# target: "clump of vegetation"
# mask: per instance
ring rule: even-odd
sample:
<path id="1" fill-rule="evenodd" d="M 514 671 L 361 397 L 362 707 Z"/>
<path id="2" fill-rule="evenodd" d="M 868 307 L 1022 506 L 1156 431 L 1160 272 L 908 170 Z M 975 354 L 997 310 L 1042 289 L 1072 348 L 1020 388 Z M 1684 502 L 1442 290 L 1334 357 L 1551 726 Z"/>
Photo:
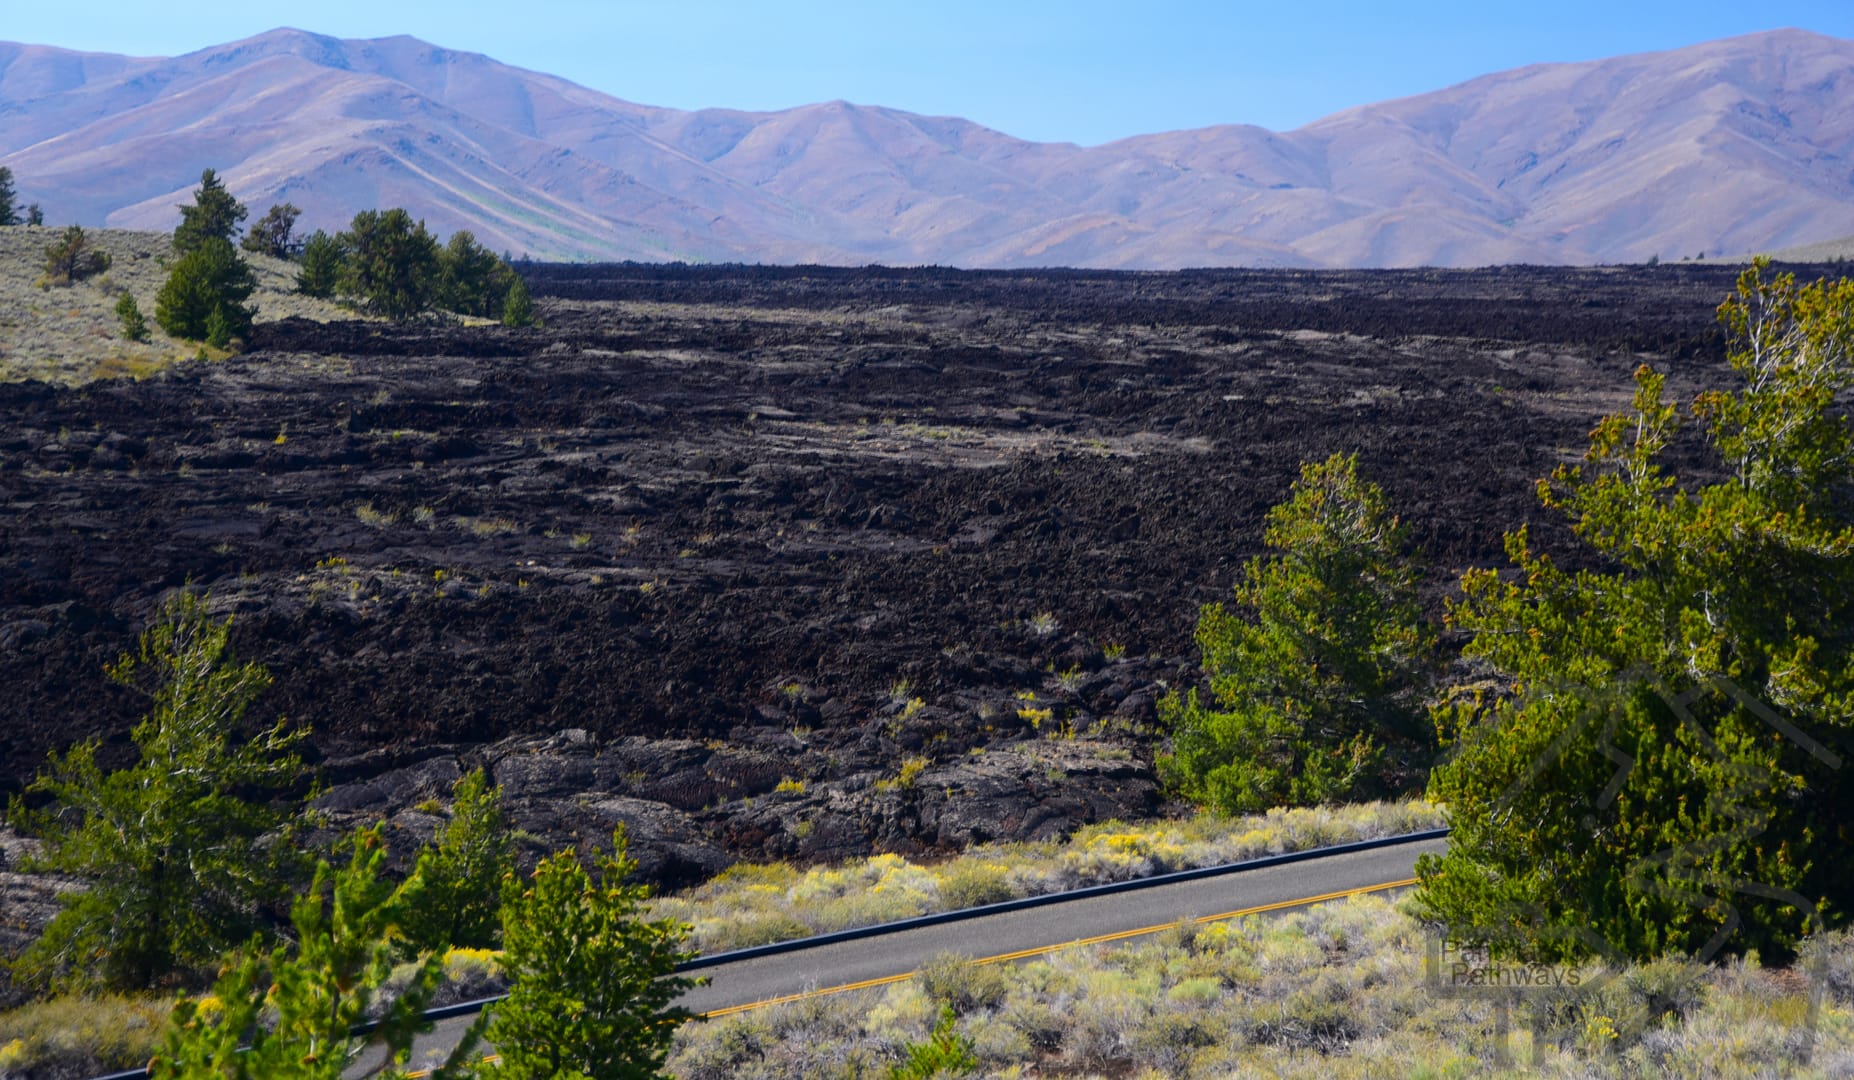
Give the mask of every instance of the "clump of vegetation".
<path id="1" fill-rule="evenodd" d="M 115 307 L 115 312 L 119 320 L 123 337 L 131 342 L 146 342 L 150 335 L 146 321 L 132 293 L 124 292 Z"/>
<path id="2" fill-rule="evenodd" d="M 44 274 L 42 284 L 63 287 L 106 272 L 111 264 L 110 256 L 92 247 L 84 229 L 72 224 L 51 244 L 45 250 Z"/>
<path id="3" fill-rule="evenodd" d="M 527 883 L 510 878 L 501 908 L 504 946 L 501 964 L 510 982 L 508 997 L 489 1012 L 486 1034 L 501 1056 L 495 1075 L 516 1080 L 550 1080 L 557 1077 L 645 1077 L 659 1075 L 678 1026 L 692 1015 L 671 1003 L 696 981 L 672 974 L 677 964 L 695 954 L 682 950 L 688 927 L 671 919 L 646 920 L 642 915 L 647 889 L 624 881 L 636 869 L 622 831 L 614 836 L 614 852 L 599 861 L 599 880 L 594 880 L 571 850 L 541 861 Z"/>
<path id="4" fill-rule="evenodd" d="M 14 175 L 10 167 L 0 166 L 0 226 L 13 226 L 21 224 L 21 219 L 17 211 L 17 193 L 14 180 Z"/>
<path id="5" fill-rule="evenodd" d="M 1403 530 L 1377 486 L 1358 478 L 1355 455 L 1334 455 L 1323 462 L 1304 466 L 1288 500 L 1270 511 L 1263 539 L 1274 554 L 1250 560 L 1235 588 L 1236 601 L 1254 617 L 1242 620 L 1217 603 L 1203 608 L 1196 634 L 1215 707 L 1204 705 L 1195 689 L 1163 699 L 1160 716 L 1172 729 L 1173 751 L 1159 760 L 1163 773 L 1187 798 L 1225 813 L 1343 801 L 1393 789 L 1429 746 L 1420 696 L 1429 646 Z"/>
<path id="6" fill-rule="evenodd" d="M 296 287 L 302 293 L 309 296 L 326 299 L 334 296 L 338 287 L 342 253 L 339 240 L 319 228 L 307 238 L 301 253 L 301 266 L 296 279 Z"/>
<path id="7" fill-rule="evenodd" d="M 490 786 L 483 769 L 477 768 L 454 784 L 450 819 L 436 844 L 421 854 L 415 872 L 424 884 L 419 906 L 407 912 L 401 923 L 405 949 L 414 954 L 451 948 L 489 948 L 499 943 L 501 890 L 504 882 L 516 870 L 515 849 L 502 806 L 501 788 Z"/>
<path id="8" fill-rule="evenodd" d="M 97 763 L 97 741 L 79 743 L 26 788 L 50 801 L 36 809 L 16 797 L 7 819 L 45 844 L 32 868 L 74 875 L 86 886 L 61 897 L 64 908 L 15 966 L 31 984 L 69 989 L 149 987 L 174 976 L 203 969 L 259 928 L 258 906 L 287 886 L 286 845 L 261 845 L 260 838 L 286 821 L 288 813 L 252 795 L 277 791 L 295 781 L 303 766 L 293 750 L 306 734 L 282 721 L 255 733 L 243 729 L 243 713 L 270 682 L 262 666 L 235 661 L 228 648 L 230 621 L 213 622 L 204 598 L 182 591 L 166 604 L 134 654 L 126 655 L 108 671 L 115 681 L 150 693 L 154 710 L 130 735 L 140 755 L 136 765 L 106 774 Z"/>
<path id="9" fill-rule="evenodd" d="M 1720 307 L 1742 389 L 1701 393 L 1691 407 L 1724 476 L 1714 484 L 1682 485 L 1661 463 L 1681 424 L 1660 374 L 1640 368 L 1633 409 L 1598 425 L 1583 465 L 1561 467 L 1539 490 L 1544 504 L 1569 516 L 1575 534 L 1599 556 L 1594 568 L 1570 573 L 1532 548 L 1524 528 L 1506 538 L 1519 577 L 1471 571 L 1450 617 L 1475 635 L 1466 653 L 1496 668 L 1512 693 L 1460 701 L 1441 714 L 1454 757 L 1434 775 L 1432 794 L 1448 803 L 1454 831 L 1447 856 L 1423 861 L 1421 898 L 1429 915 L 1518 955 L 1563 957 L 1755 950 L 1781 957 L 1854 895 L 1854 864 L 1823 849 L 1854 817 L 1854 790 L 1844 776 L 1854 745 L 1854 428 L 1836 406 L 1854 382 L 1854 282 L 1801 286 L 1760 262 L 1740 278 L 1737 296 Z"/>
<path id="10" fill-rule="evenodd" d="M 354 297 L 365 310 L 394 319 L 405 319 L 429 309 L 436 298 L 441 281 L 440 247 L 421 221 L 414 221 L 407 211 L 397 208 L 385 211 L 366 210 L 357 214 L 340 241 L 343 256 L 337 278 L 339 292 Z"/>
<path id="11" fill-rule="evenodd" d="M 226 189 L 212 169 L 205 169 L 191 205 L 181 207 L 182 220 L 173 236 L 173 248 L 179 257 L 156 299 L 156 320 L 168 336 L 207 343 L 222 350 L 249 333 L 254 314 L 247 302 L 257 286 L 255 276 L 232 242 L 248 212 Z"/>
<path id="12" fill-rule="evenodd" d="M 291 259 L 301 251 L 303 246 L 293 235 L 295 225 L 302 211 L 291 203 L 273 205 L 248 231 L 240 245 L 244 250 L 279 259 Z"/>
<path id="13" fill-rule="evenodd" d="M 503 305 L 501 317 L 504 325 L 511 327 L 523 327 L 537 325 L 528 288 L 523 280 L 517 275 L 513 279 L 509 286 Z"/>

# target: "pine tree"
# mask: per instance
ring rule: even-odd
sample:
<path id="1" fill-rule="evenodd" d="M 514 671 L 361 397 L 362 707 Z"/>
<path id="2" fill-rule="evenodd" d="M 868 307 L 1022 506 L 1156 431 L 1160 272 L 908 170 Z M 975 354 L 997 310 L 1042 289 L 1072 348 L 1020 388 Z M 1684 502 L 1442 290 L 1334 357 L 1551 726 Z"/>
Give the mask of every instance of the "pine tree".
<path id="1" fill-rule="evenodd" d="M 176 252 L 183 256 L 194 252 L 212 240 L 221 240 L 229 244 L 236 238 L 239 225 L 247 216 L 247 210 L 225 188 L 211 168 L 202 172 L 200 187 L 194 191 L 194 204 L 180 207 L 181 221 L 174 232 L 173 245 Z"/>
<path id="2" fill-rule="evenodd" d="M 422 222 L 415 222 L 403 208 L 383 212 L 370 210 L 357 214 L 340 240 L 345 255 L 339 277 L 339 291 L 357 299 L 370 311 L 401 321 L 429 309 L 437 296 L 440 280 L 439 247 Z"/>
<path id="3" fill-rule="evenodd" d="M 335 295 L 341 271 L 343 253 L 339 240 L 318 228 L 303 245 L 301 266 L 296 279 L 297 291 L 305 295 L 326 299 Z"/>
<path id="4" fill-rule="evenodd" d="M 293 258 L 303 246 L 293 238 L 294 226 L 302 211 L 291 203 L 272 205 L 265 215 L 250 228 L 241 245 L 244 250 L 281 259 Z"/>
<path id="5" fill-rule="evenodd" d="M 1854 426 L 1837 404 L 1854 385 L 1854 283 L 1799 285 L 1761 260 L 1740 278 L 1738 295 L 1720 308 L 1741 388 L 1700 394 L 1691 410 L 1716 458 L 1714 483 L 1682 484 L 1662 463 L 1681 426 L 1679 410 L 1665 400 L 1665 376 L 1638 369 L 1633 409 L 1599 423 L 1582 466 L 1564 466 L 1539 487 L 1544 505 L 1566 514 L 1588 551 L 1574 573 L 1533 548 L 1524 528 L 1506 538 L 1517 575 L 1471 571 L 1450 619 L 1475 635 L 1465 652 L 1499 673 L 1498 694 L 1460 701 L 1438 717 L 1454 756 L 1432 775 L 1432 795 L 1449 806 L 1452 835 L 1446 856 L 1421 860 L 1419 903 L 1458 938 L 1486 940 L 1505 953 L 1538 957 L 1694 955 L 1757 949 L 1770 961 L 1854 906 L 1854 862 L 1840 856 L 1854 815 L 1854 779 L 1843 764 L 1854 757 Z"/>
<path id="6" fill-rule="evenodd" d="M 44 216 L 41 206 L 36 203 L 28 205 L 26 224 L 31 227 L 41 227 L 44 223 Z"/>
<path id="7" fill-rule="evenodd" d="M 156 321 L 170 337 L 199 341 L 214 336 L 216 316 L 218 337 L 229 345 L 231 339 L 246 336 L 252 324 L 253 315 L 246 302 L 257 287 L 253 272 L 227 240 L 211 237 L 180 258 L 157 296 Z"/>
<path id="8" fill-rule="evenodd" d="M 514 273 L 493 253 L 476 242 L 471 232 L 460 230 L 452 235 L 441 257 L 440 306 L 455 313 L 481 317 L 500 318 Z"/>
<path id="9" fill-rule="evenodd" d="M 58 240 L 47 247 L 44 267 L 46 284 L 66 286 L 108 270 L 112 260 L 107 254 L 93 248 L 84 229 L 76 225 L 66 227 Z"/>
<path id="10" fill-rule="evenodd" d="M 670 920 L 645 921 L 641 912 L 647 889 L 623 883 L 637 866 L 627 855 L 623 831 L 614 837 L 615 854 L 600 863 L 601 882 L 594 882 L 570 849 L 541 862 L 527 883 L 510 878 L 503 897 L 503 969 L 511 982 L 507 998 L 488 1015 L 487 1037 L 502 1057 L 496 1075 L 511 1080 L 550 1080 L 559 1076 L 589 1080 L 642 1080 L 659 1076 L 677 1026 L 692 1017 L 671 1003 L 695 981 L 672 975 L 678 963 L 692 954 L 681 951 L 690 927 Z"/>
<path id="11" fill-rule="evenodd" d="M 285 813 L 251 797 L 292 783 L 302 770 L 293 748 L 306 734 L 282 722 L 253 734 L 242 729 L 242 715 L 270 683 L 264 668 L 235 660 L 228 649 L 230 623 L 210 620 L 205 599 L 183 591 L 163 606 L 155 624 L 141 636 L 138 653 L 126 655 L 108 670 L 113 680 L 151 693 L 154 710 L 130 735 L 141 756 L 137 764 L 108 774 L 97 763 L 98 742 L 79 743 L 28 786 L 27 794 L 49 798 L 48 808 L 32 808 L 15 798 L 8 819 L 45 842 L 37 867 L 79 877 L 87 888 L 62 895 L 63 909 L 22 957 L 16 969 L 36 982 L 73 986 L 147 987 L 173 972 L 205 966 L 253 932 L 258 904 L 278 886 L 275 859 L 256 841 L 285 820 Z"/>
<path id="12" fill-rule="evenodd" d="M 1215 603 L 1203 609 L 1196 634 L 1215 707 L 1202 703 L 1196 690 L 1162 700 L 1161 715 L 1172 729 L 1173 751 L 1159 762 L 1166 777 L 1188 798 L 1228 814 L 1389 793 L 1428 755 L 1431 742 L 1419 699 L 1430 638 L 1424 628 L 1403 532 L 1376 485 L 1358 479 L 1355 456 L 1339 455 L 1304 466 L 1288 501 L 1270 510 L 1264 541 L 1274 553 L 1247 563 L 1235 599 L 1254 616 L 1246 621 Z"/>
<path id="13" fill-rule="evenodd" d="M 0 226 L 10 226 L 22 224 L 16 206 L 17 194 L 15 189 L 13 173 L 9 167 L 0 166 Z"/>
<path id="14" fill-rule="evenodd" d="M 483 769 L 478 768 L 454 784 L 451 817 L 438 842 L 419 856 L 416 873 L 424 883 L 423 901 L 416 909 L 408 912 L 402 926 L 410 952 L 441 951 L 449 947 L 486 948 L 494 946 L 499 936 L 500 897 L 503 881 L 516 870 L 514 845 L 502 807 L 500 787 L 490 787 Z"/>
<path id="15" fill-rule="evenodd" d="M 124 292 L 114 309 L 120 322 L 124 339 L 134 342 L 146 342 L 150 336 L 146 321 L 132 293 Z"/>
<path id="16" fill-rule="evenodd" d="M 515 275 L 510 285 L 502 310 L 502 320 L 505 326 L 514 327 L 524 327 L 536 324 L 531 297 L 525 282 L 519 275 Z"/>

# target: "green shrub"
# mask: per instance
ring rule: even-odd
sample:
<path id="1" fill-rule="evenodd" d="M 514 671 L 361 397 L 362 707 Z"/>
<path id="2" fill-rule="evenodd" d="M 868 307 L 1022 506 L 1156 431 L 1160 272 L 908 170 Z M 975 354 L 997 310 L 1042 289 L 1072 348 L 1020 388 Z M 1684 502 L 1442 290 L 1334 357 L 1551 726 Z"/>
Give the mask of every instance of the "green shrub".
<path id="1" fill-rule="evenodd" d="M 970 908 L 1001 902 L 1013 898 L 1016 894 L 1011 884 L 1008 870 L 1003 864 L 982 862 L 975 859 L 961 859 L 954 862 L 940 875 L 938 881 L 939 895 L 948 909 Z"/>
<path id="2" fill-rule="evenodd" d="M 421 904 L 409 912 L 402 926 L 407 951 L 414 953 L 458 947 L 487 949 L 499 941 L 501 892 L 504 880 L 516 870 L 515 848 L 502 807 L 500 787 L 489 787 L 485 772 L 480 767 L 460 779 L 454 786 L 451 818 L 436 844 L 421 854 L 415 871 L 424 883 Z"/>
<path id="3" fill-rule="evenodd" d="M 172 1004 L 168 996 L 98 995 L 56 998 L 30 1003 L 0 1014 L 0 1077 L 52 1076 L 88 1077 L 135 1067 L 145 1063 L 158 1044 Z"/>
<path id="4" fill-rule="evenodd" d="M 932 1080 L 937 1077 L 966 1075 L 975 1070 L 980 1063 L 974 1053 L 972 1040 L 957 1033 L 955 1027 L 957 1020 L 951 1006 L 943 1006 L 940 1017 L 927 1041 L 909 1045 L 903 1049 L 904 1060 L 889 1070 L 890 1080 Z"/>
<path id="5" fill-rule="evenodd" d="M 515 275 L 509 286 L 502 308 L 502 320 L 505 325 L 511 327 L 523 327 L 536 325 L 532 301 L 528 288 L 519 275 Z"/>
<path id="6" fill-rule="evenodd" d="M 343 254 L 337 279 L 339 291 L 359 301 L 368 311 L 397 320 L 407 319 L 429 309 L 437 298 L 441 279 L 440 249 L 422 221 L 415 222 L 406 210 L 397 208 L 385 211 L 368 210 L 358 213 L 339 241 Z"/>
<path id="7" fill-rule="evenodd" d="M 343 254 L 339 240 L 318 228 L 303 245 L 301 265 L 296 278 L 296 291 L 308 296 L 326 299 L 334 296 L 338 287 Z"/>
<path id="8" fill-rule="evenodd" d="M 969 958 L 953 953 L 943 953 L 931 959 L 920 970 L 918 978 L 930 998 L 962 1014 L 981 1008 L 993 1008 L 1003 1001 L 1009 986 L 1006 973 L 994 964 L 974 964 Z"/>

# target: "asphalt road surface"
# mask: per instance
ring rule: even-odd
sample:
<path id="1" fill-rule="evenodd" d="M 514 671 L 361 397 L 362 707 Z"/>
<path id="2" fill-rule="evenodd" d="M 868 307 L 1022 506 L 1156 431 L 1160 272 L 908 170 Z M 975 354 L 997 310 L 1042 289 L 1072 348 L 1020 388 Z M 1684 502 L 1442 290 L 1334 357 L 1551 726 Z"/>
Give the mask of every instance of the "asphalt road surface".
<path id="1" fill-rule="evenodd" d="M 1157 932 L 1186 919 L 1209 921 L 1222 917 L 1280 912 L 1361 892 L 1391 890 L 1412 884 L 1417 856 L 1446 849 L 1442 838 L 1262 868 L 1137 891 L 1081 899 L 1045 907 L 1011 912 L 727 964 L 701 972 L 711 981 L 685 995 L 679 1003 L 700 1014 L 724 1015 L 807 996 L 878 986 L 905 979 L 933 957 L 951 951 L 981 962 L 1010 962 L 1074 945 L 1126 939 Z M 434 1061 L 447 1051 L 475 1017 L 444 1020 L 420 1040 L 413 1062 Z"/>

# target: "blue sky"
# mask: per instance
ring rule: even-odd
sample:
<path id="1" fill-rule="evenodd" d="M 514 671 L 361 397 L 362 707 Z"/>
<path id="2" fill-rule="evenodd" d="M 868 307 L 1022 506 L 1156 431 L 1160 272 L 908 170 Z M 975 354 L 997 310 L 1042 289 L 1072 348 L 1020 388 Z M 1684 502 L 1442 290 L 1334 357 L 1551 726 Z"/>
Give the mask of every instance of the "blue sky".
<path id="1" fill-rule="evenodd" d="M 178 5 L 132 0 L 55 0 L 9 4 L 0 39 L 100 51 L 170 56 L 286 25 L 349 38 L 405 34 L 558 75 L 632 101 L 683 108 L 710 106 L 769 109 L 838 98 L 969 118 L 1021 137 L 1092 144 L 1134 134 L 1235 122 L 1286 130 L 1347 106 L 1436 89 L 1477 75 L 1534 62 L 1579 60 L 1683 45 L 1787 25 L 1854 39 L 1854 1 L 1552 0 L 1543 3 L 1314 0 L 1126 0 L 940 0 L 934 3 L 708 0 L 504 0 L 494 4 L 452 0 L 323 0 L 285 5 L 258 0 L 192 0 Z"/>

